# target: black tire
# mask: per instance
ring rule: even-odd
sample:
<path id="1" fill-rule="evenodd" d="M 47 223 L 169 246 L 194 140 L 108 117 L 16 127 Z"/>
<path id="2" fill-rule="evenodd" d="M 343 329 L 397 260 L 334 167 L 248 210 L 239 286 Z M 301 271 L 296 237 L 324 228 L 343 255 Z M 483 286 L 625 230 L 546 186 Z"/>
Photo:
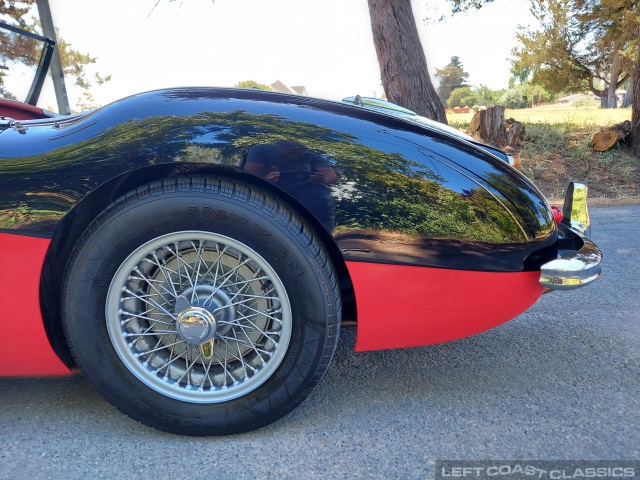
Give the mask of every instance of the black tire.
<path id="1" fill-rule="evenodd" d="M 292 209 L 272 195 L 252 185 L 224 179 L 191 177 L 182 177 L 150 183 L 116 200 L 90 224 L 73 251 L 64 280 L 62 299 L 63 322 L 67 339 L 79 366 L 106 399 L 127 415 L 145 424 L 169 432 L 194 435 L 214 435 L 238 433 L 255 429 L 276 421 L 302 402 L 325 373 L 336 348 L 341 312 L 340 294 L 333 264 L 314 232 Z"/>

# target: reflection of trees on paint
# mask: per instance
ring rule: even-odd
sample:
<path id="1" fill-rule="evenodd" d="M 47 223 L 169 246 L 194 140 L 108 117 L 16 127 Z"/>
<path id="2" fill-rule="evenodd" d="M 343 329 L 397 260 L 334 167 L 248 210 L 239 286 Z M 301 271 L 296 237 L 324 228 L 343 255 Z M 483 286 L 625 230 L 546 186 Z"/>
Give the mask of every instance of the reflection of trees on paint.
<path id="1" fill-rule="evenodd" d="M 60 212 L 43 210 L 36 210 L 26 205 L 22 204 L 14 209 L 8 209 L 0 210 L 0 228 L 9 229 L 27 225 L 33 225 L 44 222 L 51 223 L 51 222 L 56 223 L 61 219 L 62 215 Z"/>
<path id="2" fill-rule="evenodd" d="M 519 241 L 524 238 L 518 226 L 507 211 L 482 188 L 473 191 L 471 195 L 463 196 L 435 180 L 419 180 L 399 175 L 392 175 L 392 179 L 386 186 L 379 188 L 372 188 L 371 175 L 367 175 L 355 194 L 337 200 L 337 217 L 338 228 L 354 228 L 392 230 L 433 238 L 457 238 L 501 243 L 506 242 Z"/>
<path id="3" fill-rule="evenodd" d="M 519 215 L 523 219 L 531 218 L 531 212 L 535 215 L 537 222 L 532 225 L 522 225 L 529 236 L 536 236 L 541 233 L 546 234 L 552 231 L 555 227 L 555 223 L 542 194 L 537 191 L 536 187 L 529 183 L 524 181 L 514 182 L 509 176 L 490 173 L 487 176 L 487 181 L 496 188 L 507 198 L 511 200 L 511 206 Z"/>
<path id="4" fill-rule="evenodd" d="M 356 135 L 309 123 L 292 121 L 274 114 L 253 114 L 238 110 L 223 113 L 205 112 L 189 115 L 157 116 L 128 120 L 105 130 L 99 110 L 85 119 L 88 137 L 93 127 L 99 133 L 87 140 L 67 145 L 40 155 L 16 159 L 0 160 L 0 191 L 5 192 L 1 208 L 12 208 L 23 203 L 35 210 L 52 210 L 61 215 L 89 191 L 118 174 L 141 166 L 172 162 L 194 162 L 239 166 L 243 156 L 252 145 L 272 143 L 282 140 L 298 141 L 315 153 L 326 156 L 341 175 L 341 180 L 332 188 L 336 203 L 336 221 L 339 229 L 368 229 L 400 231 L 421 236 L 480 240 L 490 242 L 506 242 L 522 240 L 521 233 L 512 218 L 488 193 L 479 187 L 460 193 L 447 186 L 447 180 L 424 164 L 407 158 L 399 153 L 385 152 L 362 144 Z M 26 196 L 14 187 L 16 178 L 28 178 L 30 190 L 40 193 Z M 58 130 L 56 134 L 63 142 L 67 133 L 81 124 L 72 124 Z M 66 188 L 63 202 L 59 201 L 63 184 Z"/>

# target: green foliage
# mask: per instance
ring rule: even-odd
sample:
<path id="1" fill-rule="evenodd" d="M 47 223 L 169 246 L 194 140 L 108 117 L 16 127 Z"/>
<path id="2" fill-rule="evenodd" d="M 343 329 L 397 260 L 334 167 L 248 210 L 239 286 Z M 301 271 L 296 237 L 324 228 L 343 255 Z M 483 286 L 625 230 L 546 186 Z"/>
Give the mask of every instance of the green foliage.
<path id="1" fill-rule="evenodd" d="M 63 216 L 62 212 L 58 212 L 51 210 L 37 210 L 25 204 L 20 204 L 19 206 L 13 209 L 0 209 L 0 228 L 14 228 L 18 225 L 25 225 L 36 222 L 45 220 L 51 220 L 58 221 Z"/>
<path id="2" fill-rule="evenodd" d="M 467 11 L 471 9 L 479 9 L 486 4 L 490 3 L 494 0 L 448 0 L 452 7 L 452 13 L 458 13 Z"/>
<path id="3" fill-rule="evenodd" d="M 461 87 L 453 90 L 447 102 L 447 106 L 451 108 L 458 107 L 462 107 L 474 105 L 480 103 L 479 99 L 479 95 L 470 87 Z"/>
<path id="4" fill-rule="evenodd" d="M 521 45 L 512 52 L 514 57 L 512 73 L 521 80 L 528 77 L 532 71 L 532 81 L 553 92 L 590 90 L 601 97 L 605 93 L 598 89 L 595 82 L 600 79 L 605 85 L 605 90 L 611 84 L 614 89 L 620 86 L 633 67 L 632 54 L 638 41 L 634 31 L 640 9 L 636 0 L 531 0 L 533 14 L 540 24 L 538 29 L 520 29 L 517 35 Z"/>
<path id="5" fill-rule="evenodd" d="M 7 90 L 3 80 L 4 75 L 6 74 L 4 72 L 0 71 L 0 98 L 10 99 L 13 100 L 17 100 L 17 98 L 12 93 Z"/>
<path id="6" fill-rule="evenodd" d="M 449 64 L 441 69 L 436 69 L 435 76 L 439 83 L 437 91 L 440 99 L 443 103 L 446 103 L 454 89 L 466 86 L 469 74 L 465 72 L 458 56 L 452 56 Z"/>
<path id="7" fill-rule="evenodd" d="M 482 84 L 475 90 L 479 100 L 479 104 L 484 106 L 491 107 L 499 104 L 499 101 L 504 92 L 504 89 L 497 90 L 493 90 L 486 86 Z"/>
<path id="8" fill-rule="evenodd" d="M 27 29 L 29 25 L 24 17 L 26 16 L 35 4 L 35 0 L 0 0 L 0 19 L 5 22 L 12 21 L 20 28 Z"/>
<path id="9" fill-rule="evenodd" d="M 519 69 L 514 64 L 510 70 L 512 76 L 509 80 L 508 85 L 509 88 L 514 88 L 518 84 L 527 82 L 530 78 L 532 74 L 532 67 L 526 66 L 519 66 Z"/>
<path id="10" fill-rule="evenodd" d="M 551 94 L 545 90 L 542 86 L 526 82 L 521 84 L 515 85 L 504 92 L 499 101 L 500 104 L 510 108 L 524 108 L 533 104 L 548 102 L 551 98 Z"/>
<path id="11" fill-rule="evenodd" d="M 245 81 L 240 81 L 235 84 L 234 86 L 238 88 L 255 88 L 268 91 L 273 91 L 273 88 L 271 86 L 257 82 L 253 80 L 243 80 Z"/>
<path id="12" fill-rule="evenodd" d="M 515 87 L 507 90 L 503 95 L 500 100 L 500 104 L 509 108 L 524 108 L 528 106 L 527 102 L 524 95 L 524 89 L 520 87 Z"/>
<path id="13" fill-rule="evenodd" d="M 58 44 L 63 70 L 65 74 L 75 78 L 75 84 L 84 89 L 87 90 L 91 87 L 91 83 L 86 77 L 86 65 L 95 64 L 96 58 L 71 48 L 71 44 L 67 42 L 56 32 L 58 39 Z"/>
<path id="14" fill-rule="evenodd" d="M 484 85 L 480 85 L 478 88 L 470 87 L 463 87 L 455 89 L 451 94 L 447 102 L 447 106 L 451 108 L 456 107 L 463 107 L 475 105 L 488 106 L 494 106 L 500 103 L 500 100 L 504 92 L 503 90 L 492 90 L 488 87 Z"/>

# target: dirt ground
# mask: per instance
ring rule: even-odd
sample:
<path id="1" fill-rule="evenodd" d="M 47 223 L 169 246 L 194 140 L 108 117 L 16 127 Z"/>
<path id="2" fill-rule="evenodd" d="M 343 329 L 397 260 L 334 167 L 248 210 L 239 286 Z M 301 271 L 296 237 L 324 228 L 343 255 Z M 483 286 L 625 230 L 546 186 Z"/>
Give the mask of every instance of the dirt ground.
<path id="1" fill-rule="evenodd" d="M 539 142 L 526 143 L 512 152 L 521 162 L 519 170 L 530 179 L 545 195 L 552 203 L 563 198 L 566 185 L 572 180 L 589 186 L 589 203 L 595 205 L 609 205 L 640 204 L 640 160 L 629 153 L 629 149 L 623 145 L 606 152 L 596 152 L 587 147 L 592 134 L 585 132 L 571 132 L 565 138 L 569 140 L 566 144 L 553 147 L 548 145 L 541 147 Z"/>

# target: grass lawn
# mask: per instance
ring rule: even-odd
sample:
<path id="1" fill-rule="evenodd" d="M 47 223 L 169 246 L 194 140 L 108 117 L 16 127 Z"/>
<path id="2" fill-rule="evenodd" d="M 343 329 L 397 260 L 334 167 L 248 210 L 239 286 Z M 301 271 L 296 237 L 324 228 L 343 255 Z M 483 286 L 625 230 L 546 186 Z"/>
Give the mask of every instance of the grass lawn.
<path id="1" fill-rule="evenodd" d="M 628 148 L 624 145 L 619 145 L 606 152 L 593 152 L 588 145 L 591 139 L 603 126 L 608 126 L 631 119 L 631 108 L 611 109 L 563 107 L 548 106 L 531 109 L 506 109 L 505 118 L 513 118 L 525 125 L 526 131 L 523 144 L 511 152 L 521 161 L 520 171 L 530 178 L 549 199 L 558 199 L 563 197 L 566 186 L 572 180 L 587 184 L 590 189 L 589 194 L 591 198 L 620 200 L 640 198 L 640 159 L 630 155 Z M 469 114 L 448 114 L 447 118 L 450 125 L 466 132 L 473 114 Z"/>
<path id="2" fill-rule="evenodd" d="M 631 108 L 617 109 L 583 108 L 565 106 L 561 107 L 551 106 L 542 106 L 542 107 L 522 109 L 505 109 L 505 118 L 512 118 L 525 124 L 540 123 L 545 124 L 588 127 L 598 128 L 621 122 L 625 120 L 631 120 Z M 470 123 L 473 113 L 463 114 L 457 114 L 450 113 L 446 116 L 450 125 L 460 129 L 466 129 Z"/>

